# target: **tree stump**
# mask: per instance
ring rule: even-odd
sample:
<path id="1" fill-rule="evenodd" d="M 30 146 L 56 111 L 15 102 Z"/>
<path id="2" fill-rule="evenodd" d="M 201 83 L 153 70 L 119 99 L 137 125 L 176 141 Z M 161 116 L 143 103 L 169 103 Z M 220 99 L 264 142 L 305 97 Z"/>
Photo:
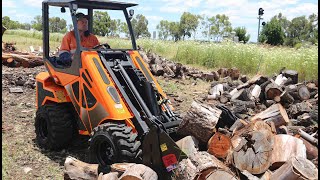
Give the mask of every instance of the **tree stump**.
<path id="1" fill-rule="evenodd" d="M 182 122 L 179 125 L 178 130 L 181 134 L 190 135 L 194 136 L 194 137 L 200 141 L 205 143 L 209 140 L 213 133 L 216 125 L 217 124 L 219 119 L 222 112 L 221 110 L 215 107 L 210 107 L 209 105 L 197 103 L 198 102 L 193 101 L 191 105 L 191 107 L 183 118 Z"/>
<path id="2" fill-rule="evenodd" d="M 270 106 L 270 107 L 263 111 L 257 114 L 253 117 L 252 116 L 251 120 L 261 119 L 267 122 L 270 121 L 272 121 L 276 127 L 280 127 L 282 125 L 286 125 L 288 124 L 290 120 L 289 121 L 288 115 L 286 111 L 281 104 L 277 103 Z"/>
<path id="3" fill-rule="evenodd" d="M 142 164 L 135 164 L 128 169 L 120 176 L 119 180 L 157 180 L 158 178 L 158 176 L 155 171 L 154 171 L 150 168 Z"/>
<path id="4" fill-rule="evenodd" d="M 256 121 L 251 122 L 243 128 L 236 132 L 232 139 L 232 143 L 234 147 L 233 152 L 233 160 L 234 166 L 238 168 L 241 171 L 246 170 L 252 174 L 260 174 L 264 172 L 268 169 L 271 164 L 271 159 L 274 141 L 274 139 L 271 127 L 263 121 L 259 120 L 254 120 Z"/>
<path id="5" fill-rule="evenodd" d="M 302 157 L 293 157 L 283 165 L 272 174 L 271 179 L 280 180 L 286 179 L 295 180 L 306 179 L 313 180 L 318 179 L 318 170 L 314 164 L 310 161 Z"/>

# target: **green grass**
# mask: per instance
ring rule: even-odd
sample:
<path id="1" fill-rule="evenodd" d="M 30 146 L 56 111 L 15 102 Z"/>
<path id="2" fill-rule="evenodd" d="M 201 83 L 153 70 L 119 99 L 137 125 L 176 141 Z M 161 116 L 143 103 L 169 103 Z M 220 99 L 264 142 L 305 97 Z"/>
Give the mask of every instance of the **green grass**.
<path id="1" fill-rule="evenodd" d="M 161 56 L 174 61 L 195 66 L 199 66 L 208 69 L 217 69 L 221 67 L 231 68 L 232 67 L 237 67 L 242 74 L 252 75 L 259 73 L 266 75 L 271 75 L 278 72 L 283 66 L 287 69 L 297 70 L 299 73 L 299 80 L 314 80 L 318 78 L 318 46 L 296 48 L 280 47 L 273 47 L 261 45 L 249 44 L 242 44 L 230 42 L 214 43 L 203 43 L 192 41 L 181 41 L 177 42 L 146 39 L 138 39 L 136 44 L 142 47 L 147 51 L 151 51 L 156 53 Z M 22 30 L 7 30 L 3 36 L 3 42 L 16 42 L 17 48 L 28 50 L 29 45 L 33 45 L 36 49 L 42 45 L 42 33 Z M 131 48 L 131 41 L 127 39 L 119 39 L 104 37 L 97 37 L 101 43 L 105 42 L 109 43 L 112 48 Z M 50 42 L 53 46 L 51 47 L 59 47 L 63 34 L 54 33 L 50 38 Z"/>

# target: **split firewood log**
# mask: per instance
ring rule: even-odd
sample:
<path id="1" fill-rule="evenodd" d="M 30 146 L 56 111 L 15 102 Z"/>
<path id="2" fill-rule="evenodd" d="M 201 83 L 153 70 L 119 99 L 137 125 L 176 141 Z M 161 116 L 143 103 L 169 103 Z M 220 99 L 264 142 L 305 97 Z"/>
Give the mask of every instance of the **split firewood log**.
<path id="1" fill-rule="evenodd" d="M 231 142 L 230 137 L 219 132 L 217 132 L 209 139 L 208 144 L 208 148 L 207 152 L 213 155 L 218 158 L 226 158 L 232 147 L 232 146 Z"/>
<path id="2" fill-rule="evenodd" d="M 146 166 L 142 164 L 135 164 L 128 169 L 120 176 L 119 180 L 157 180 L 158 178 L 158 176 L 156 172 L 147 166 Z"/>
<path id="3" fill-rule="evenodd" d="M 198 102 L 193 101 L 190 108 L 184 117 L 178 128 L 178 132 L 182 134 L 189 135 L 191 135 L 198 139 L 198 140 L 202 142 L 207 143 L 214 131 L 215 127 L 218 122 L 219 119 L 222 112 L 220 109 L 201 103 L 196 103 Z"/>
<path id="4" fill-rule="evenodd" d="M 75 179 L 92 180 L 96 180 L 98 177 L 98 164 L 89 164 L 81 161 L 73 157 L 69 156 L 68 156 L 65 161 L 64 166 L 64 177 L 68 179 Z"/>
<path id="5" fill-rule="evenodd" d="M 280 127 L 282 125 L 287 125 L 290 121 L 288 117 L 288 115 L 284 107 L 279 103 L 275 104 L 272 105 L 265 110 L 257 114 L 253 117 L 252 116 L 251 120 L 261 119 L 267 122 L 272 121 L 276 127 Z"/>
<path id="6" fill-rule="evenodd" d="M 279 96 L 281 95 L 283 91 L 281 87 L 275 83 L 271 83 L 267 85 L 265 89 L 265 98 L 268 100 L 273 100 L 277 97 L 281 97 Z"/>
<path id="7" fill-rule="evenodd" d="M 183 138 L 176 142 L 176 143 L 181 150 L 188 156 L 189 156 L 197 151 L 199 148 L 198 144 L 199 144 L 198 140 L 192 136 L 187 136 Z"/>
<path id="8" fill-rule="evenodd" d="M 313 145 L 309 142 L 303 138 L 301 136 L 300 138 L 303 142 L 306 147 L 306 151 L 307 159 L 312 160 L 318 157 L 318 147 L 317 147 Z"/>
<path id="9" fill-rule="evenodd" d="M 241 171 L 246 170 L 252 174 L 260 174 L 266 171 L 270 167 L 271 163 L 271 159 L 274 141 L 274 136 L 273 132 L 271 128 L 268 124 L 261 120 L 256 120 L 251 122 L 243 128 L 236 132 L 232 139 L 231 139 L 233 147 L 233 165 Z"/>
<path id="10" fill-rule="evenodd" d="M 230 169 L 214 156 L 206 152 L 202 151 L 193 154 L 187 159 L 185 159 L 179 162 L 177 169 L 174 170 L 175 174 L 175 179 L 178 180 L 193 180 L 226 179 L 230 179 L 234 180 L 238 179 Z"/>
<path id="11" fill-rule="evenodd" d="M 134 165 L 136 164 L 134 163 L 115 163 L 110 166 L 111 170 L 111 172 L 115 172 L 119 173 L 120 176 L 127 170 Z"/>
<path id="12" fill-rule="evenodd" d="M 239 69 L 235 68 L 229 68 L 227 74 L 232 78 L 230 79 L 235 80 L 239 79 L 240 75 L 240 73 Z"/>
<path id="13" fill-rule="evenodd" d="M 305 179 L 314 180 L 318 179 L 318 170 L 314 164 L 310 161 L 305 158 L 297 156 L 298 157 L 293 157 L 284 164 L 272 174 L 271 179 L 278 180 L 288 179 L 293 180 Z"/>
<path id="14" fill-rule="evenodd" d="M 273 150 L 271 158 L 271 167 L 272 169 L 276 169 L 278 168 L 287 161 L 293 156 L 297 156 L 301 157 L 306 158 L 306 146 L 304 145 L 302 140 L 293 136 L 284 134 L 279 134 L 274 136 L 274 143 Z"/>

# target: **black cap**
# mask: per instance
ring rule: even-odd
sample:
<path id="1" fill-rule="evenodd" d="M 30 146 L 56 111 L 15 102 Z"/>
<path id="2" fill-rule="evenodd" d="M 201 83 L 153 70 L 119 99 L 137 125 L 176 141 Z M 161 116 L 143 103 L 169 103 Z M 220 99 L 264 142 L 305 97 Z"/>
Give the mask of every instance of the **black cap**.
<path id="1" fill-rule="evenodd" d="M 77 13 L 76 16 L 77 20 L 81 19 L 82 18 L 86 18 L 88 20 L 89 19 L 88 15 L 86 15 L 80 12 L 81 13 Z"/>

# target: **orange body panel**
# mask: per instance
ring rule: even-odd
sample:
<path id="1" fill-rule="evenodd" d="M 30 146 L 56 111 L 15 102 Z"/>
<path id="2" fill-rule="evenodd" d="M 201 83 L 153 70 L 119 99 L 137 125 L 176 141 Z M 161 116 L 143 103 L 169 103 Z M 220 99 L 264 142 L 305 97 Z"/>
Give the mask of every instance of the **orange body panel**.
<path id="1" fill-rule="evenodd" d="M 108 86 L 109 87 L 113 87 L 116 89 L 113 81 L 110 76 L 104 68 L 102 69 L 106 75 L 110 82 L 110 84 L 105 84 L 97 68 L 92 59 L 95 58 L 99 60 L 98 62 L 103 68 L 103 66 L 97 53 L 95 52 L 83 52 L 81 57 L 82 61 L 82 68 L 79 73 L 83 73 L 86 68 L 90 74 L 90 76 L 95 78 L 92 78 L 92 83 L 93 87 L 89 90 L 96 96 L 98 102 L 100 102 L 109 114 L 108 119 L 119 120 L 123 120 L 128 119 L 133 117 L 133 115 L 129 110 L 129 109 L 122 99 L 119 92 L 117 91 L 120 101 L 120 103 L 115 103 L 111 96 L 107 91 Z M 82 80 L 83 83 L 87 84 L 83 79 Z"/>
<path id="2" fill-rule="evenodd" d="M 38 109 L 38 104 L 41 103 L 39 104 L 43 105 L 51 101 L 52 102 L 62 103 L 65 102 L 71 102 L 71 101 L 64 87 L 56 84 L 53 79 L 48 72 L 40 72 L 36 77 L 36 79 L 37 83 L 43 83 L 42 84 L 43 91 L 50 93 L 50 91 L 53 95 L 53 97 L 47 96 L 43 97 L 45 98 L 41 100 L 39 98 L 39 94 L 37 93 L 44 93 L 39 90 L 38 84 L 37 84 L 36 99 L 36 106 Z M 42 101 L 42 102 L 37 103 L 39 102 L 38 101 Z"/>
<path id="3" fill-rule="evenodd" d="M 55 79 L 59 81 L 56 81 L 57 84 L 64 86 L 68 84 L 72 81 L 76 79 L 77 78 L 79 77 L 74 75 L 73 75 L 60 72 L 58 72 L 53 69 L 49 63 L 46 63 L 48 70 L 51 74 L 53 78 L 57 78 Z"/>

